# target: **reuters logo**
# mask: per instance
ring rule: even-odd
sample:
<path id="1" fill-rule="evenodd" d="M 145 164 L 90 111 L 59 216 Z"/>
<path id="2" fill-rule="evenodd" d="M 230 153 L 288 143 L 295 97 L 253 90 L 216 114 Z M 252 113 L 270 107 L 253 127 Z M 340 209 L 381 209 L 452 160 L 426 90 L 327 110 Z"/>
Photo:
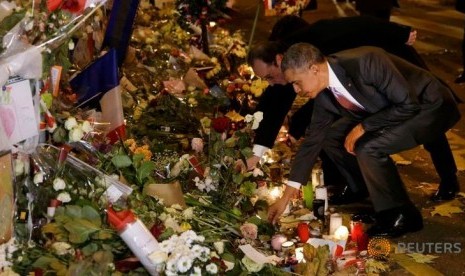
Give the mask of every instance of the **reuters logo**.
<path id="1" fill-rule="evenodd" d="M 373 257 L 376 258 L 384 258 L 388 256 L 390 252 L 391 248 L 390 242 L 386 239 L 381 237 L 375 237 L 371 239 L 370 240 L 368 244 L 368 254 Z"/>

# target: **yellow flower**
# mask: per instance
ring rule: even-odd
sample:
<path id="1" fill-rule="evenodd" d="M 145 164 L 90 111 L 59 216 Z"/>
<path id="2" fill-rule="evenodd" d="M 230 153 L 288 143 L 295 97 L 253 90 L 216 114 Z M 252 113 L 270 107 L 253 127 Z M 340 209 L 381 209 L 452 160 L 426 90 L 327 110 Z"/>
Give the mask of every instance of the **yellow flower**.
<path id="1" fill-rule="evenodd" d="M 181 227 L 181 232 L 184 232 L 192 229 L 191 225 L 187 222 L 183 222 L 182 224 L 181 222 L 180 229 Z"/>

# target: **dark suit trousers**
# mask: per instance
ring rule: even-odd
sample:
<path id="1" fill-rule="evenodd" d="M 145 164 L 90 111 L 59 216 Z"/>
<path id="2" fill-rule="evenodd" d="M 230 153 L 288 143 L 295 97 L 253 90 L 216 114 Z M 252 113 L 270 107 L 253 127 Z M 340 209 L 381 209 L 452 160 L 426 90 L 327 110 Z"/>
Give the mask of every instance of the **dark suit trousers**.
<path id="1" fill-rule="evenodd" d="M 430 153 L 432 161 L 440 178 L 441 186 L 446 187 L 450 187 L 453 185 L 454 188 L 457 182 L 457 169 L 455 161 L 448 141 L 446 135 L 443 133 L 431 142 L 424 143 L 424 148 Z"/>
<path id="2" fill-rule="evenodd" d="M 445 179 L 451 176 L 455 176 L 456 170 L 455 163 L 446 138 L 443 132 L 423 142 L 414 136 L 416 126 L 422 127 L 422 123 L 418 124 L 416 119 L 411 120 L 404 124 L 374 132 L 367 133 L 358 140 L 355 151 L 356 156 L 347 153 L 343 145 L 347 134 L 360 120 L 343 117 L 336 121 L 331 127 L 327 134 L 324 144 L 323 149 L 334 162 L 348 171 L 340 171 L 346 178 L 353 191 L 363 190 L 365 182 L 376 212 L 403 206 L 411 203 L 395 164 L 389 155 L 410 149 L 425 142 L 425 147 L 430 153 L 439 175 Z M 424 119 L 422 115 L 417 119 Z M 431 134 L 436 133 L 431 130 Z"/>

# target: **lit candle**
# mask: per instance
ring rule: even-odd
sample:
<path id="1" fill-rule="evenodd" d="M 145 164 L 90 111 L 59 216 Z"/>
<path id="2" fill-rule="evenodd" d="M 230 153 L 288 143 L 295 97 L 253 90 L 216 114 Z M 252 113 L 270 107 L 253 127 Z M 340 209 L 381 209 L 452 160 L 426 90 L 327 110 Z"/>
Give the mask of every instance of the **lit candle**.
<path id="1" fill-rule="evenodd" d="M 336 231 L 342 224 L 342 217 L 340 214 L 336 213 L 332 214 L 331 214 L 330 218 L 330 222 L 329 233 L 330 235 L 334 235 Z"/>
<path id="2" fill-rule="evenodd" d="M 345 226 L 339 226 L 336 230 L 334 234 L 334 238 L 338 240 L 347 240 L 348 236 L 349 236 L 349 232 L 347 227 Z"/>
<path id="3" fill-rule="evenodd" d="M 277 198 L 280 197 L 281 193 L 281 189 L 280 188 L 276 186 L 277 187 L 274 187 L 269 193 L 270 197 L 274 203 L 275 200 L 276 201 Z"/>
<path id="4" fill-rule="evenodd" d="M 273 236 L 271 240 L 271 245 L 274 250 L 279 251 L 281 250 L 282 246 L 283 243 L 287 241 L 287 237 L 285 235 L 281 234 L 277 234 Z"/>

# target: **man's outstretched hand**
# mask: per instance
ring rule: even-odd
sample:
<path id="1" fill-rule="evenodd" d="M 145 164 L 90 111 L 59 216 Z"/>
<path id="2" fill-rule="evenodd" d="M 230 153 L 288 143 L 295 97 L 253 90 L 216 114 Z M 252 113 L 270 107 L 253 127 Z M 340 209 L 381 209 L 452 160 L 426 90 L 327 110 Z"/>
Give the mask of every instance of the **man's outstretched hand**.
<path id="1" fill-rule="evenodd" d="M 298 195 L 299 190 L 295 188 L 288 186 L 286 186 L 285 190 L 282 197 L 269 207 L 268 212 L 268 221 L 273 224 L 276 224 L 282 214 L 285 210 L 288 204 L 291 199 Z"/>

